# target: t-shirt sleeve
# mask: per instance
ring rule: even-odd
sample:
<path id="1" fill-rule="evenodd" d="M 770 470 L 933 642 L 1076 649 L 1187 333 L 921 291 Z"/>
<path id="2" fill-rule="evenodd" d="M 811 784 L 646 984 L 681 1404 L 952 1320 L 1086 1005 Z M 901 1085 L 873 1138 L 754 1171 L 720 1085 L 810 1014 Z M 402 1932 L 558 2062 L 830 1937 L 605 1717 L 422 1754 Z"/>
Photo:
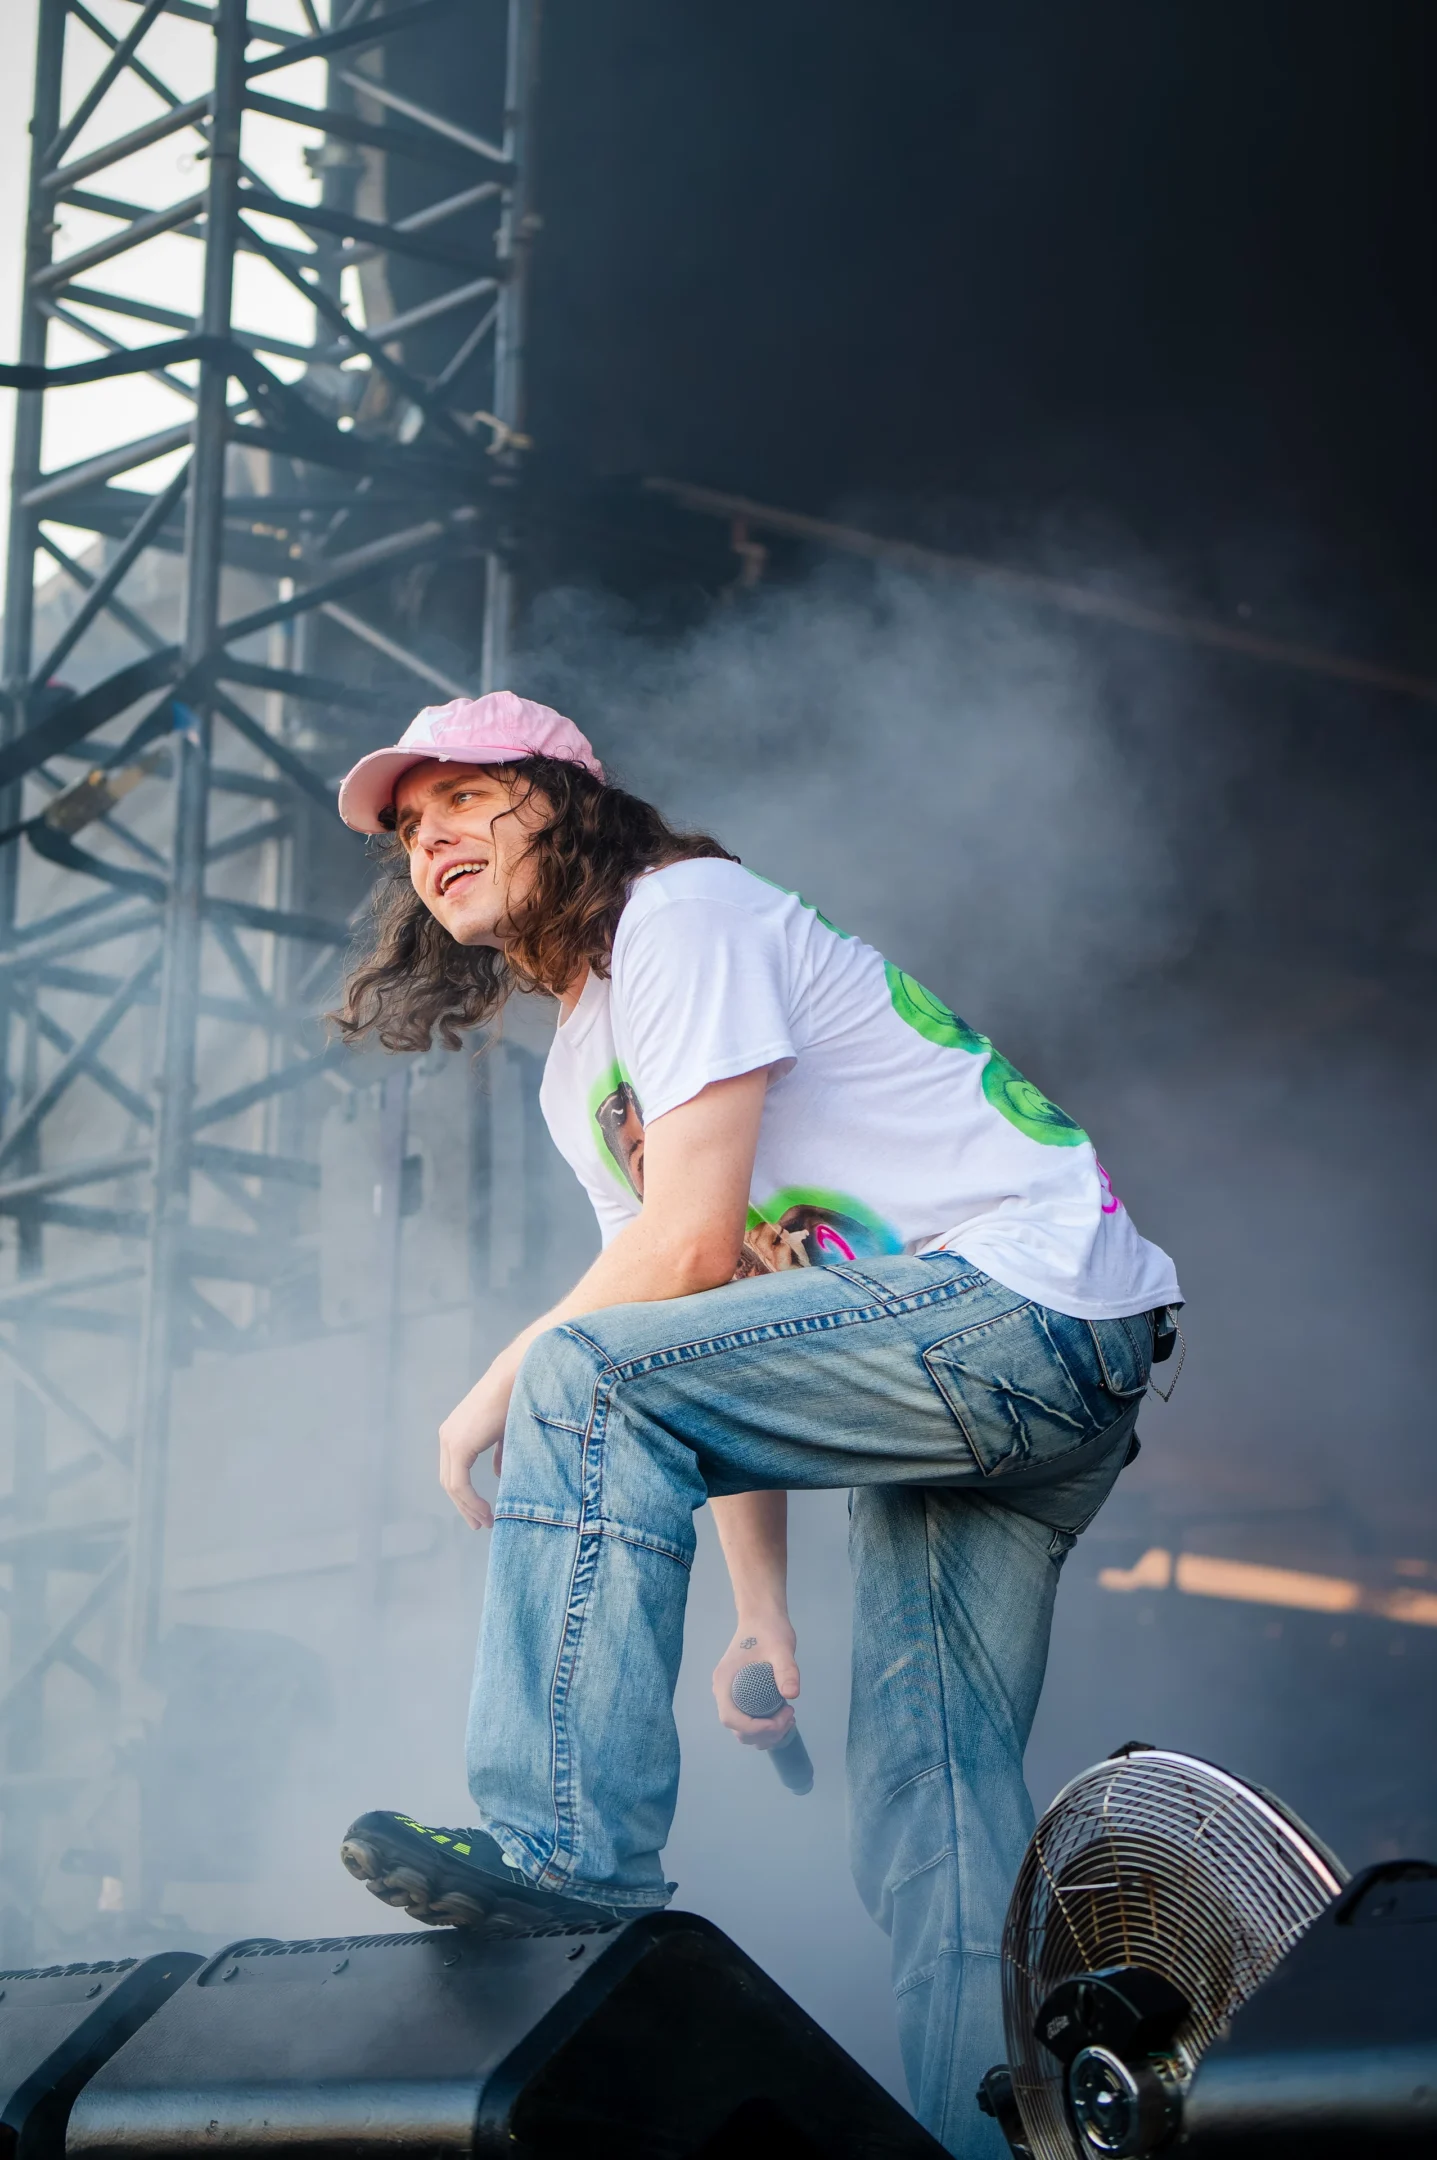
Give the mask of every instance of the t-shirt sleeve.
<path id="1" fill-rule="evenodd" d="M 704 897 L 685 896 L 650 907 L 616 939 L 613 979 L 615 1030 L 647 1124 L 694 1097 L 709 1084 L 795 1059 L 790 983 L 791 961 L 780 923 L 771 914 Z"/>

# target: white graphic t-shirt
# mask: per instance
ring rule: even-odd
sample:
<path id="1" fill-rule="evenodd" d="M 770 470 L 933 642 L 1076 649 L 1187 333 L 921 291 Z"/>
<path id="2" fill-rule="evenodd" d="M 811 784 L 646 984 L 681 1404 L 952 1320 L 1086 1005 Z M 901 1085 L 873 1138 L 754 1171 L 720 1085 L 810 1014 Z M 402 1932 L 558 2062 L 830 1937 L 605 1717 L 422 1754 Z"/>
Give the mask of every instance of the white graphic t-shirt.
<path id="1" fill-rule="evenodd" d="M 876 951 L 832 926 L 807 903 L 726 860 L 679 862 L 638 878 L 619 922 L 608 980 L 591 973 L 576 1007 L 555 1031 L 540 1098 L 550 1133 L 592 1198 L 606 1242 L 642 1208 L 644 1127 L 715 1082 L 769 1066 L 741 1273 L 943 1249 L 960 1254 L 1007 1287 L 1075 1318 L 1116 1318 L 1181 1300 L 1171 1259 L 1139 1235 L 1083 1131 L 962 1020 Z"/>

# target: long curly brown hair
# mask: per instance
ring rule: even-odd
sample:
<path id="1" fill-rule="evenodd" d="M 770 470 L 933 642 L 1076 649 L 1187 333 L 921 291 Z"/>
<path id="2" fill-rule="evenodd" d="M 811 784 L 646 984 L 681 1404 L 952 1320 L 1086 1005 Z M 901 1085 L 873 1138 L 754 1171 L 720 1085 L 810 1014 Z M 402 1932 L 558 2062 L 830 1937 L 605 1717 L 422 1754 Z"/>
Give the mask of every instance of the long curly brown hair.
<path id="1" fill-rule="evenodd" d="M 585 964 L 605 977 L 619 917 L 635 876 L 646 869 L 695 858 L 735 859 L 712 837 L 673 829 L 654 806 L 566 761 L 534 756 L 492 771 L 516 785 L 515 804 L 532 802 L 549 815 L 530 837 L 525 853 L 534 870 L 529 894 L 512 916 L 512 933 L 504 951 L 458 944 L 429 911 L 412 886 L 407 857 L 397 839 L 383 844 L 384 866 L 373 890 L 367 939 L 352 960 L 342 1008 L 328 1016 L 346 1040 L 373 1033 L 387 1051 L 428 1050 L 436 1033 L 448 1049 L 459 1049 L 463 1035 L 493 1017 L 513 992 L 538 989 L 559 995 Z"/>

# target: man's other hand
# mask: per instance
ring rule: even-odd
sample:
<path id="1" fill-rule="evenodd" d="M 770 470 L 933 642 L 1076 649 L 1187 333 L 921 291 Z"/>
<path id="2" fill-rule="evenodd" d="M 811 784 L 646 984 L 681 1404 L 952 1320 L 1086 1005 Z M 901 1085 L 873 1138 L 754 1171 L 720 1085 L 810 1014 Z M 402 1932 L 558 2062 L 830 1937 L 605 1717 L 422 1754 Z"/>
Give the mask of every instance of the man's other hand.
<path id="1" fill-rule="evenodd" d="M 501 1461 L 502 1442 L 511 1385 L 507 1373 L 497 1374 L 491 1366 L 439 1428 L 441 1485 L 466 1521 L 475 1529 L 491 1528 L 494 1520 L 492 1505 L 474 1490 L 472 1470 L 479 1457 L 491 1448 L 495 1451 L 494 1467 L 497 1476 Z"/>
<path id="2" fill-rule="evenodd" d="M 796 1722 L 793 1710 L 787 1707 L 770 1719 L 754 1719 L 739 1711 L 732 1701 L 731 1688 L 735 1674 L 745 1665 L 764 1662 L 771 1663 L 779 1691 L 790 1703 L 800 1695 L 800 1677 L 795 1655 L 796 1635 L 787 1620 L 774 1618 L 741 1623 L 713 1674 L 713 1686 L 720 1722 L 745 1745 L 769 1750 L 787 1737 Z"/>

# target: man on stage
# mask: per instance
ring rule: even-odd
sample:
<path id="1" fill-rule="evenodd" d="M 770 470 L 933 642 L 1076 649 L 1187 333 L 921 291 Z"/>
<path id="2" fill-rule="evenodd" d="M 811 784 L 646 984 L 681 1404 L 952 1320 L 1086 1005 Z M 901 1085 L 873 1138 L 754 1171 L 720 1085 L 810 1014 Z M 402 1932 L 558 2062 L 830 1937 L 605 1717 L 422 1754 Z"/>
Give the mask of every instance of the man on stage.
<path id="1" fill-rule="evenodd" d="M 394 834 L 394 866 L 377 891 L 373 949 L 351 976 L 341 1026 L 399 1051 L 460 1042 L 517 990 L 547 990 L 560 1006 L 540 1099 L 553 1138 L 594 1200 L 604 1249 L 574 1289 L 501 1352 L 440 1429 L 442 1482 L 468 1523 L 494 1532 L 467 1739 L 470 1788 L 481 1828 L 439 1830 L 384 1811 L 361 1816 L 343 1842 L 344 1863 L 378 1895 L 424 1920 L 509 1928 L 630 1916 L 669 1901 L 661 1859 L 675 1804 L 680 1760 L 672 1712 L 697 1507 L 710 1502 L 734 1588 L 736 1633 L 714 1677 L 720 1717 L 743 1741 L 770 1747 L 789 1732 L 792 1710 L 759 1724 L 731 1706 L 728 1686 L 739 1665 L 768 1659 L 790 1701 L 799 1685 L 785 1591 L 787 1490 L 852 1487 L 853 1687 L 848 1756 L 855 1879 L 868 1909 L 891 1936 L 901 2044 L 916 2113 L 955 2152 L 1002 2151 L 973 2101 L 982 2072 L 1003 2057 L 997 1954 L 1008 1895 L 1034 1820 L 1022 1773 L 1062 1561 L 1131 1456 L 1156 1335 L 1181 1296 L 1170 1259 L 1138 1234 L 1082 1130 L 938 999 L 863 942 L 607 781 L 579 729 L 550 709 L 503 691 L 422 712 L 395 748 L 366 756 L 343 782 L 340 812 L 355 830 Z M 491 1449 L 500 1475 L 494 1507 L 474 1490 L 473 1467 Z"/>

